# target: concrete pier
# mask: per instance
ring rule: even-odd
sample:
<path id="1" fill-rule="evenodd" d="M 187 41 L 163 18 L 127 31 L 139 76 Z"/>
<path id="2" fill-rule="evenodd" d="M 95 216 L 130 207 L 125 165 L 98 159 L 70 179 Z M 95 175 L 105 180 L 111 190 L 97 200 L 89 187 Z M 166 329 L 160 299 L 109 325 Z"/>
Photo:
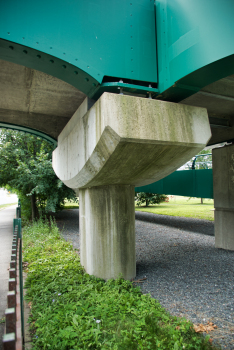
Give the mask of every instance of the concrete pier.
<path id="1" fill-rule="evenodd" d="M 207 111 L 201 108 L 130 96 L 104 93 L 96 103 L 89 109 L 89 104 L 87 98 L 76 112 L 58 137 L 58 147 L 53 153 L 53 167 L 58 177 L 67 185 L 80 193 L 81 262 L 88 273 L 105 279 L 117 278 L 120 274 L 127 279 L 135 278 L 135 241 L 134 218 L 134 187 L 148 184 L 161 179 L 174 171 L 205 147 L 211 135 L 208 118 Z"/>
<path id="2" fill-rule="evenodd" d="M 102 186 L 85 189 L 81 189 L 79 194 L 80 212 L 81 252 L 81 262 L 87 273 L 106 279 L 117 278 L 120 274 L 126 279 L 134 278 L 136 274 L 135 247 L 135 221 L 134 198 L 135 195 L 134 186 L 128 185 L 111 185 L 109 186 Z"/>
<path id="3" fill-rule="evenodd" d="M 213 149 L 213 180 L 214 196 L 215 218 L 215 247 L 220 248 L 234 250 L 234 144 L 227 146 L 219 148 Z"/>

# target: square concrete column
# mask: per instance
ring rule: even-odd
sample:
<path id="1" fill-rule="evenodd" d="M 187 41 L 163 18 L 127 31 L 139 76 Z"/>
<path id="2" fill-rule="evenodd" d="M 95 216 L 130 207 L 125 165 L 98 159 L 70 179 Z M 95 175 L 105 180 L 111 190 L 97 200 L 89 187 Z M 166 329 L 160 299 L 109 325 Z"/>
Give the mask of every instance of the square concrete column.
<path id="1" fill-rule="evenodd" d="M 213 176 L 214 196 L 215 218 L 215 245 L 217 248 L 221 248 L 230 250 L 234 250 L 234 145 L 230 145 L 219 148 L 213 149 Z"/>
<path id="2" fill-rule="evenodd" d="M 117 278 L 121 275 L 126 279 L 131 279 L 135 277 L 136 273 L 135 246 L 135 220 L 134 199 L 135 195 L 134 186 L 126 185 L 112 185 L 108 186 L 102 186 L 82 189 L 79 192 L 80 207 L 79 214 L 81 241 L 81 263 L 85 268 L 86 272 L 97 277 L 106 279 Z"/>

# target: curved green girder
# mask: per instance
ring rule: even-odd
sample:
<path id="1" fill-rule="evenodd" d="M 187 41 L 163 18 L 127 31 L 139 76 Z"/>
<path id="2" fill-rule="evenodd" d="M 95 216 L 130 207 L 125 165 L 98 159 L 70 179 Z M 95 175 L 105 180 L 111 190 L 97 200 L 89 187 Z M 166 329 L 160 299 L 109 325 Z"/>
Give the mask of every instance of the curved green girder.
<path id="1" fill-rule="evenodd" d="M 10 123 L 6 123 L 0 122 L 0 128 L 15 130 L 25 132 L 41 138 L 52 144 L 53 144 L 54 148 L 58 147 L 57 146 L 57 140 L 48 135 L 37 130 L 19 125 L 12 124 Z"/>
<path id="2" fill-rule="evenodd" d="M 104 76 L 120 78 L 141 81 L 157 82 L 156 47 L 155 18 L 154 2 L 150 0 L 119 1 L 93 0 L 73 0 L 69 1 L 59 0 L 42 0 L 29 1 L 10 0 L 0 3 L 0 36 L 2 40 L 0 50 L 0 58 L 24 65 L 28 67 L 38 69 L 68 82 L 91 97 L 95 92 L 96 87 L 103 81 Z"/>
<path id="3" fill-rule="evenodd" d="M 113 83 L 117 84 L 121 79 L 127 86 L 125 90 L 141 94 L 145 87 L 152 92 L 152 97 L 178 102 L 196 92 L 205 86 L 224 77 L 234 73 L 234 26 L 233 21 L 234 1 L 228 0 L 111 0 L 72 0 L 68 1 L 60 0 L 9 0 L 0 2 L 0 59 L 14 62 L 50 74 L 71 84 L 93 99 L 98 98 L 104 90 L 118 92 L 118 88 Z M 156 91 L 151 91 L 149 85 Z"/>
<path id="4" fill-rule="evenodd" d="M 200 90 L 201 88 L 229 75 L 234 74 L 234 23 L 233 19 L 234 9 L 234 1 L 230 0 L 156 0 L 157 45 L 159 93 L 158 98 L 178 102 Z"/>

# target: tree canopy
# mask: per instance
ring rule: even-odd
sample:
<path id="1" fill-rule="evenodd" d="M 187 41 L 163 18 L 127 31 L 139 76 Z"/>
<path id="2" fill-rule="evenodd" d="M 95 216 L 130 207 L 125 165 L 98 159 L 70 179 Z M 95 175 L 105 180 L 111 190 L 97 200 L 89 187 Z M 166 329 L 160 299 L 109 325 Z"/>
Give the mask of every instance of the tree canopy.
<path id="1" fill-rule="evenodd" d="M 65 198 L 74 200 L 76 199 L 75 192 L 71 189 L 67 187 L 58 179 L 53 170 L 52 165 L 52 155 L 53 147 L 50 143 L 35 136 L 26 133 L 4 129 L 0 131 L 0 187 L 5 187 L 17 193 L 24 205 L 24 209 L 28 208 L 28 217 L 36 218 L 39 214 L 44 214 L 50 211 L 54 212 L 61 207 L 64 203 Z"/>

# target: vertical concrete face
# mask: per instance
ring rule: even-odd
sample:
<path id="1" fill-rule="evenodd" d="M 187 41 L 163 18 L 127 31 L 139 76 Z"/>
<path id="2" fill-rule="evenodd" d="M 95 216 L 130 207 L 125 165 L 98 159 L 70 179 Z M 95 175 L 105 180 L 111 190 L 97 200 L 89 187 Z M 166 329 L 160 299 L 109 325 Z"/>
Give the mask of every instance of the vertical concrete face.
<path id="1" fill-rule="evenodd" d="M 214 196 L 215 218 L 215 247 L 220 248 L 234 250 L 234 145 L 230 145 L 221 148 L 213 149 L 213 176 Z"/>
<path id="2" fill-rule="evenodd" d="M 87 273 L 104 279 L 117 278 L 120 274 L 126 279 L 134 278 L 136 274 L 135 247 L 135 235 L 134 186 L 128 185 L 111 185 L 109 186 L 102 186 L 83 189 L 79 190 L 80 200 L 80 209 L 79 213 L 80 219 L 81 247 L 81 262 Z"/>

